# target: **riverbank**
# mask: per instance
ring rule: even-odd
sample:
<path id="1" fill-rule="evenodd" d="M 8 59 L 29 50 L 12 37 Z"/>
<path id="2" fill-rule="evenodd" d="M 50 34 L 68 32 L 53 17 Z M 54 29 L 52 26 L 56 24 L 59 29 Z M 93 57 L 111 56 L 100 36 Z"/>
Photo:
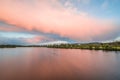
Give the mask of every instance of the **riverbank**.
<path id="1" fill-rule="evenodd" d="M 102 50 L 115 51 L 120 51 L 120 42 L 112 42 L 110 43 L 88 43 L 84 44 L 86 43 L 82 44 L 67 44 L 53 45 L 46 45 L 42 46 L 38 45 L 26 45 L 28 46 L 20 45 L 0 45 L 0 48 L 10 48 L 23 47 L 42 47 L 53 48 L 57 48 L 70 49 L 82 49 L 95 50 Z"/>
<path id="2" fill-rule="evenodd" d="M 0 48 L 11 48 L 24 47 L 40 47 L 42 46 L 30 45 L 26 45 L 28 46 L 22 45 L 0 45 Z"/>
<path id="3" fill-rule="evenodd" d="M 51 48 L 59 48 L 72 49 L 83 49 L 96 50 L 102 50 L 115 51 L 120 51 L 120 42 L 114 42 L 110 43 L 94 43 L 80 44 L 68 44 L 54 45 L 49 45 L 46 47 Z"/>

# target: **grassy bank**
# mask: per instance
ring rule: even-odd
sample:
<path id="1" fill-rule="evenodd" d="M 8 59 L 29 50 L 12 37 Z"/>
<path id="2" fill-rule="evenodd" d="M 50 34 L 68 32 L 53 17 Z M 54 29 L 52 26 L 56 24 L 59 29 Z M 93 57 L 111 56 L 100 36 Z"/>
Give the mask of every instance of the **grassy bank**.
<path id="1" fill-rule="evenodd" d="M 38 46 L 34 45 L 30 45 L 26 46 L 22 45 L 0 45 L 0 48 L 10 48 L 23 47 L 41 47 L 54 48 L 58 48 L 71 49 L 83 49 L 96 50 L 102 50 L 115 51 L 120 51 L 120 42 L 112 42 L 110 43 L 93 43 L 79 44 L 67 44 L 53 45 L 48 45 L 42 46 L 36 45 Z"/>
<path id="2" fill-rule="evenodd" d="M 59 48 L 72 49 L 83 49 L 96 50 L 103 50 L 116 51 L 120 51 L 120 42 L 114 42 L 110 43 L 94 43 L 80 44 L 68 44 L 54 45 L 49 45 L 46 47 L 51 48 Z"/>

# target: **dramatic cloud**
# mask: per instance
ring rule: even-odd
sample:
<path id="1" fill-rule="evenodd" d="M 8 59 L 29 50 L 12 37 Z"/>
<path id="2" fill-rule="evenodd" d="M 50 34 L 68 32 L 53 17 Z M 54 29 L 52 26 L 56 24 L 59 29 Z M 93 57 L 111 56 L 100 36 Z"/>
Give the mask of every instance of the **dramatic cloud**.
<path id="1" fill-rule="evenodd" d="M 0 0 L 0 20 L 5 21 L 5 22 L 16 26 L 15 28 L 9 28 L 1 27 L 0 25 L 0 30 L 7 31 L 16 31 L 20 30 L 20 28 L 24 29 L 28 31 L 35 31 L 50 34 L 54 34 L 58 35 L 62 37 L 67 37 L 73 39 L 84 41 L 91 41 L 97 37 L 99 36 L 103 39 L 112 32 L 115 32 L 117 27 L 115 26 L 114 21 L 109 19 L 110 20 L 104 19 L 99 19 L 89 15 L 88 13 L 78 10 L 77 9 L 73 4 L 72 6 L 71 0 L 67 0 L 63 3 L 62 4 L 62 0 Z M 39 40 L 44 39 L 40 37 L 36 37 L 32 40 L 26 40 L 29 42 L 38 41 L 39 43 Z M 91 1 L 89 0 L 78 0 L 79 2 L 83 2 L 88 4 Z M 111 35 L 112 36 L 108 38 L 110 38 L 113 36 Z M 104 36 L 105 34 L 106 36 Z"/>

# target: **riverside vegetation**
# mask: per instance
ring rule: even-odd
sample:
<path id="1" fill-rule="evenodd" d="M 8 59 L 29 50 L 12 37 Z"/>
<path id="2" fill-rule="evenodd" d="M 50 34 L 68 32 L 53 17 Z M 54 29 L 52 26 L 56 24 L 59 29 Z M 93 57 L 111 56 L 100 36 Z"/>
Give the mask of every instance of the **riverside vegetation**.
<path id="1" fill-rule="evenodd" d="M 79 44 L 67 44 L 53 45 L 49 45 L 46 47 L 51 48 L 59 48 L 72 49 L 83 49 L 96 50 L 103 50 L 116 51 L 120 51 L 120 42 L 113 42 L 109 43 L 93 43 Z"/>
<path id="2" fill-rule="evenodd" d="M 104 43 L 91 43 L 77 44 L 79 43 L 73 44 L 61 44 L 57 45 L 59 44 L 49 45 L 27 45 L 29 46 L 21 45 L 0 45 L 0 48 L 10 48 L 23 47 L 41 47 L 54 48 L 58 48 L 71 49 L 83 49 L 96 50 L 102 50 L 115 51 L 120 51 L 120 41 L 118 42 Z"/>

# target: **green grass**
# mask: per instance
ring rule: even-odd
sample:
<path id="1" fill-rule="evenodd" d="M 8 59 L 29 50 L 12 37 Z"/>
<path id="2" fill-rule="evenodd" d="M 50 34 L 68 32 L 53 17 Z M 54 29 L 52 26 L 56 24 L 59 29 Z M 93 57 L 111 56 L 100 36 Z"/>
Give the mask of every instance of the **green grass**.
<path id="1" fill-rule="evenodd" d="M 83 49 L 96 50 L 103 50 L 116 51 L 120 51 L 120 42 L 115 42 L 111 43 L 95 43 L 81 44 L 68 44 L 54 45 L 49 45 L 45 47 L 52 48 L 59 48 L 72 49 Z"/>

